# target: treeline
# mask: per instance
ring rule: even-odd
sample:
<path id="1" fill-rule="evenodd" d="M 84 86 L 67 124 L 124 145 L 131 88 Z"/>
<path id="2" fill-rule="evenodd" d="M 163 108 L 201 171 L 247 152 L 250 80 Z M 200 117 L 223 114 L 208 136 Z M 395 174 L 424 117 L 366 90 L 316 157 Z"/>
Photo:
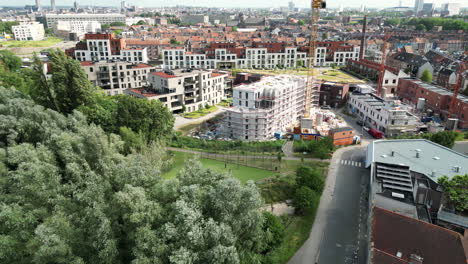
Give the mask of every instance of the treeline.
<path id="1" fill-rule="evenodd" d="M 169 144 L 171 147 L 213 152 L 222 153 L 234 152 L 239 153 L 270 153 L 281 152 L 282 145 L 284 144 L 284 141 L 279 140 L 271 141 L 256 141 L 250 142 L 237 140 L 233 141 L 229 141 L 209 140 L 193 138 L 193 137 L 175 135 L 172 139 Z"/>
<path id="2" fill-rule="evenodd" d="M 448 148 L 452 148 L 457 138 L 463 139 L 464 135 L 455 131 L 440 131 L 442 132 L 433 133 L 411 134 L 403 134 L 393 138 L 396 139 L 426 139 L 438 144 L 439 144 Z M 468 136 L 468 132 L 466 135 L 464 136 Z"/>
<path id="3" fill-rule="evenodd" d="M 330 158 L 330 153 L 334 150 L 334 146 L 333 141 L 330 137 L 324 137 L 319 140 L 299 141 L 294 141 L 294 146 L 293 144 L 294 152 L 298 152 L 303 153 L 305 152 L 315 158 L 323 159 L 327 159 Z"/>
<path id="4" fill-rule="evenodd" d="M 172 135 L 172 131 L 174 119 L 172 115 L 162 103 L 157 100 L 144 100 L 129 96 L 108 96 L 98 87 L 93 86 L 87 79 L 86 74 L 81 67 L 79 62 L 68 57 L 60 50 L 50 50 L 49 57 L 50 76 L 44 75 L 44 65 L 38 57 L 33 58 L 32 68 L 21 68 L 21 60 L 9 51 L 0 51 L 0 86 L 13 87 L 32 98 L 38 104 L 64 114 L 71 114 L 75 111 L 79 111 L 85 114 L 89 122 L 98 125 L 108 133 L 120 134 L 125 141 L 125 152 L 129 152 L 133 149 L 137 150 L 149 142 L 167 139 Z"/>
<path id="5" fill-rule="evenodd" d="M 4 32 L 8 34 L 12 34 L 12 26 L 19 25 L 19 22 L 15 21 L 11 21 L 1 22 L 0 20 L 0 32 Z"/>
<path id="6" fill-rule="evenodd" d="M 462 19 L 446 18 L 393 18 L 385 20 L 385 24 L 389 26 L 406 25 L 411 25 L 415 26 L 416 30 L 427 31 L 432 30 L 436 26 L 442 26 L 442 30 L 461 30 L 468 31 L 468 22 L 463 21 Z"/>

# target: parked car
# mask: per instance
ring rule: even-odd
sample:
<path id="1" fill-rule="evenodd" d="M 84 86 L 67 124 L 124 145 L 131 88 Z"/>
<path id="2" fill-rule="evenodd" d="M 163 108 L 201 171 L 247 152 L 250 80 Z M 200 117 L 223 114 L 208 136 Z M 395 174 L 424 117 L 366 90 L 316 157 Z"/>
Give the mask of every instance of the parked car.
<path id="1" fill-rule="evenodd" d="M 364 124 L 365 123 L 361 120 L 359 120 L 355 122 L 360 126 L 363 126 Z"/>
<path id="2" fill-rule="evenodd" d="M 374 137 L 374 138 L 378 139 L 382 139 L 383 137 L 383 133 L 380 131 L 376 129 L 372 128 L 368 130 L 368 133 Z"/>
<path id="3" fill-rule="evenodd" d="M 321 106 L 321 109 L 327 110 L 331 110 L 331 107 L 328 105 L 323 105 L 325 106 Z"/>

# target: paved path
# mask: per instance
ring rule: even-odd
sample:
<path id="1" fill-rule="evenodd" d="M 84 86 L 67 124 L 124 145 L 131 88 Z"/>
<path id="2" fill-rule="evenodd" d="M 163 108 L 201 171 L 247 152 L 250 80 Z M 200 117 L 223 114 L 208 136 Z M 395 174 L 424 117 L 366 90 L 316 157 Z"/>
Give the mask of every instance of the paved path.
<path id="1" fill-rule="evenodd" d="M 175 116 L 174 129 L 177 130 L 181 128 L 182 127 L 192 124 L 198 124 L 208 120 L 226 111 L 226 108 L 220 106 L 216 106 L 219 108 L 217 110 L 202 117 L 195 119 L 188 119 L 178 115 Z"/>
<path id="2" fill-rule="evenodd" d="M 288 141 L 282 146 L 282 150 L 286 157 L 294 157 L 293 145 L 293 141 Z"/>
<path id="3" fill-rule="evenodd" d="M 360 229 L 361 201 L 361 196 L 365 195 L 361 189 L 361 184 L 365 179 L 367 171 L 364 167 L 363 161 L 364 157 L 365 146 L 352 146 L 350 147 L 338 149 L 333 155 L 329 169 L 324 191 L 321 197 L 319 207 L 317 211 L 312 230 L 309 238 L 288 263 L 291 264 L 316 264 L 355 263 L 355 253 L 358 247 L 364 247 L 364 243 L 357 244 Z"/>
<path id="4" fill-rule="evenodd" d="M 259 155 L 246 155 L 224 154 L 220 154 L 197 151 L 187 149 L 168 147 L 165 149 L 172 151 L 182 152 L 195 154 L 202 155 L 205 157 L 207 156 L 220 157 L 221 155 L 228 158 L 256 158 L 273 159 L 277 159 L 277 155 L 267 155 L 263 156 Z M 331 160 L 327 159 L 323 159 L 325 160 L 313 158 L 304 158 L 305 161 L 315 161 L 328 162 Z M 282 160 L 301 160 L 300 158 L 296 157 L 283 157 Z"/>

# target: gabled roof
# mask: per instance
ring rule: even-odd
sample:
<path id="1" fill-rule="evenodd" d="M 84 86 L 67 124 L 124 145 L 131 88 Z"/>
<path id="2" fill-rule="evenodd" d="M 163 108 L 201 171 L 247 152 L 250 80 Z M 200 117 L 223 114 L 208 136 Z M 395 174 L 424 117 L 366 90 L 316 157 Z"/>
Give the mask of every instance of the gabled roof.
<path id="1" fill-rule="evenodd" d="M 152 75 L 159 76 L 165 78 L 174 78 L 178 77 L 174 75 L 170 75 L 164 72 L 155 72 L 151 73 Z"/>
<path id="2" fill-rule="evenodd" d="M 399 53 L 393 58 L 396 60 L 398 60 L 407 63 L 407 64 L 419 67 L 428 62 L 428 60 L 423 56 L 410 53 Z"/>
<path id="3" fill-rule="evenodd" d="M 376 207 L 374 207 L 373 212 L 372 235 L 371 240 L 374 248 L 389 254 L 396 256 L 397 252 L 401 252 L 401 259 L 409 262 L 412 254 L 423 258 L 423 264 L 439 264 L 443 263 L 458 264 L 467 264 L 467 258 L 463 247 L 461 235 L 453 231 L 431 224 Z"/>

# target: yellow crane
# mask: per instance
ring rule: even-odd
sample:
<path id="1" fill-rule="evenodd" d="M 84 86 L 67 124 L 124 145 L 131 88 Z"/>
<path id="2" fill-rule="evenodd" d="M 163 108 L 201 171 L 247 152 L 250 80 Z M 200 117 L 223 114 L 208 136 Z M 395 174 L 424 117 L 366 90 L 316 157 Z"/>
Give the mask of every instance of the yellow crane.
<path id="1" fill-rule="evenodd" d="M 326 8 L 326 0 L 311 0 L 311 14 L 309 47 L 308 58 L 309 56 L 308 65 L 307 79 L 306 86 L 305 107 L 304 118 L 310 118 L 310 108 L 313 106 L 318 106 L 318 95 L 319 89 L 316 85 L 315 74 L 314 70 L 315 62 L 315 55 L 317 47 L 318 31 L 318 25 L 320 14 L 320 9 Z"/>

